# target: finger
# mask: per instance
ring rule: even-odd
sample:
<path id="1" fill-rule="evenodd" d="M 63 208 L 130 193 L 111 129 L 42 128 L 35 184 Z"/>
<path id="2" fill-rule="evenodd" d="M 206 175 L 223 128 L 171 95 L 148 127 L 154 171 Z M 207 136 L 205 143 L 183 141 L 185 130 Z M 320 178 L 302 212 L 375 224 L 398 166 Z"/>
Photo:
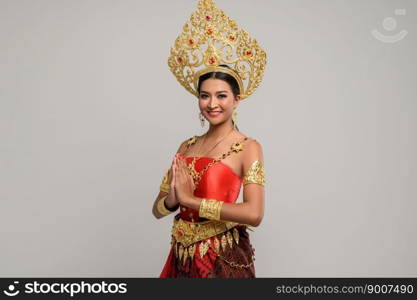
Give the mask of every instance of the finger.
<path id="1" fill-rule="evenodd" d="M 177 161 L 179 169 L 182 170 L 183 168 L 183 163 L 181 158 L 177 158 Z"/>
<path id="2" fill-rule="evenodd" d="M 176 162 L 177 171 L 179 172 L 181 169 L 180 159 L 177 157 Z"/>
<path id="3" fill-rule="evenodd" d="M 190 170 L 188 166 L 187 166 L 185 162 L 184 163 L 184 168 L 186 175 L 191 177 Z"/>
<path id="4" fill-rule="evenodd" d="M 187 173 L 186 169 L 183 164 L 183 163 L 182 161 L 182 165 L 181 172 L 182 182 L 185 183 L 187 182 Z"/>
<path id="5" fill-rule="evenodd" d="M 172 165 L 172 170 L 173 178 L 175 178 L 176 171 L 176 167 L 175 160 Z"/>
<path id="6" fill-rule="evenodd" d="M 183 158 L 182 162 L 184 173 L 187 174 L 188 172 L 188 168 L 184 159 Z"/>
<path id="7" fill-rule="evenodd" d="M 189 174 L 189 180 L 191 185 L 193 189 L 194 191 L 195 189 L 195 185 L 193 177 Z"/>
<path id="8" fill-rule="evenodd" d="M 175 185 L 176 179 L 175 181 L 176 175 L 176 167 L 175 163 L 173 163 L 172 172 L 171 188 L 174 188 L 175 186 Z"/>
<path id="9" fill-rule="evenodd" d="M 183 163 L 183 167 L 185 171 L 186 174 L 189 174 L 189 169 L 184 159 L 182 162 Z"/>
<path id="10" fill-rule="evenodd" d="M 174 168 L 175 172 L 175 182 L 178 183 L 179 175 L 180 175 L 179 173 L 179 169 L 176 161 L 175 164 Z"/>
<path id="11" fill-rule="evenodd" d="M 181 167 L 181 163 L 179 158 L 177 158 L 177 171 L 178 177 L 177 175 L 178 183 L 182 183 L 183 173 L 183 168 Z"/>
<path id="12" fill-rule="evenodd" d="M 185 167 L 185 163 L 183 159 L 181 159 L 180 162 L 182 169 L 183 170 L 185 170 L 186 166 Z"/>
<path id="13" fill-rule="evenodd" d="M 176 160 L 176 165 L 179 166 L 180 166 L 180 158 L 178 157 L 177 156 L 175 162 Z"/>

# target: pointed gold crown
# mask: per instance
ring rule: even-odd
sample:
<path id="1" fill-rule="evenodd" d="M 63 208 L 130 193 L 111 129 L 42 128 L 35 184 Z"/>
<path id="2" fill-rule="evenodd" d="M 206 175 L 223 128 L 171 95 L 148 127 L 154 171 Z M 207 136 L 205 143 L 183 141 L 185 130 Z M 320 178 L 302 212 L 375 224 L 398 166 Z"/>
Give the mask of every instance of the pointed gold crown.
<path id="1" fill-rule="evenodd" d="M 213 0 L 200 0 L 197 9 L 191 16 L 190 20 L 183 27 L 183 31 L 177 38 L 174 45 L 171 49 L 168 64 L 170 69 L 177 79 L 189 92 L 198 97 L 198 80 L 200 76 L 210 72 L 217 71 L 226 73 L 234 77 L 239 84 L 241 100 L 252 94 L 259 85 L 262 79 L 266 63 L 266 53 L 258 44 L 256 40 L 250 37 L 246 31 L 238 27 L 235 21 L 228 17 L 223 10 L 216 8 Z M 227 64 L 230 68 L 218 66 L 222 64 Z"/>

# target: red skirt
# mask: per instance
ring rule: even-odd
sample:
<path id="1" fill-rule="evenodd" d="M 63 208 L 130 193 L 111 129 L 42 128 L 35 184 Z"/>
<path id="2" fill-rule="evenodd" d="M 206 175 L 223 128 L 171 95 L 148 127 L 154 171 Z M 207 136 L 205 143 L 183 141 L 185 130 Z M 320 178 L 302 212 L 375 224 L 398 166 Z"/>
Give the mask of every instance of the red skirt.
<path id="1" fill-rule="evenodd" d="M 239 243 L 222 251 L 221 253 L 216 252 L 213 242 L 204 256 L 200 257 L 199 251 L 197 250 L 193 259 L 188 259 L 184 262 L 177 258 L 174 252 L 174 246 L 171 247 L 167 260 L 159 277 L 162 278 L 255 278 L 254 255 L 255 250 L 250 243 L 249 236 L 246 225 L 238 225 L 235 227 L 239 233 Z M 198 249 L 201 242 L 196 242 L 196 249 Z M 224 233 L 215 236 L 220 239 Z M 229 231 L 233 230 L 232 227 Z"/>

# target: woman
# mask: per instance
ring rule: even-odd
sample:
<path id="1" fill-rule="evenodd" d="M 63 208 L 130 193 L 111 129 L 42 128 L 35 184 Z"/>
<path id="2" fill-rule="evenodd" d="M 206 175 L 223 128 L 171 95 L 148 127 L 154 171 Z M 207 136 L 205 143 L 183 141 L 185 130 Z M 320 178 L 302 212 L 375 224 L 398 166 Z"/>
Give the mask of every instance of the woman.
<path id="1" fill-rule="evenodd" d="M 241 41 L 250 38 L 239 31 L 234 21 L 225 16 L 224 12 L 216 8 L 212 0 L 202 0 L 193 18 L 201 18 L 202 23 L 190 22 L 194 26 L 193 37 L 188 36 L 186 25 L 181 39 L 177 39 L 176 48 L 172 49 L 169 64 L 171 69 L 181 83 L 198 98 L 201 122 L 208 121 L 209 129 L 205 134 L 190 138 L 181 143 L 161 184 L 159 193 L 153 207 L 153 213 L 156 218 L 161 218 L 174 212 L 179 208 L 179 213 L 175 216 L 172 231 L 171 249 L 164 267 L 160 275 L 161 278 L 199 277 L 204 278 L 227 277 L 255 278 L 254 250 L 250 242 L 247 230 L 248 226 L 260 226 L 264 212 L 264 187 L 265 183 L 263 151 L 260 143 L 240 132 L 237 127 L 235 110 L 242 100 L 252 93 L 259 83 L 265 63 L 265 53 L 252 39 L 251 48 L 243 49 L 233 68 L 217 62 L 228 60 L 216 52 L 213 40 L 225 42 L 215 29 L 221 20 L 223 30 L 228 24 L 231 28 L 226 34 L 228 38 L 232 36 Z M 207 37 L 196 42 L 208 44 L 202 60 L 206 67 L 195 72 L 191 71 L 194 88 L 184 78 L 183 68 L 198 67 L 195 62 L 191 63 L 183 49 L 189 50 L 190 56 L 195 50 L 195 44 L 190 46 L 190 39 L 198 35 L 197 29 Z M 244 74 L 239 72 L 238 63 L 250 59 L 258 66 L 248 76 L 256 77 L 245 86 L 243 82 Z M 243 184 L 243 203 L 236 202 Z M 187 44 L 186 48 L 177 41 L 182 41 Z M 252 56 L 248 57 L 247 51 L 252 51 Z"/>

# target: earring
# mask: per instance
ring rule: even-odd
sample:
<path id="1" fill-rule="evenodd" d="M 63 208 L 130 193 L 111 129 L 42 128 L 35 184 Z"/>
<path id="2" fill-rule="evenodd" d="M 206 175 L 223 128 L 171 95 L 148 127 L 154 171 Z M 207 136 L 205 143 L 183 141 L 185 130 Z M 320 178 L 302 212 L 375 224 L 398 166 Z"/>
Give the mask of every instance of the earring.
<path id="1" fill-rule="evenodd" d="M 201 112 L 199 114 L 199 118 L 201 126 L 202 127 L 204 127 L 205 123 L 205 119 Z"/>
<path id="2" fill-rule="evenodd" d="M 232 118 L 234 129 L 236 129 L 237 119 L 237 112 L 238 111 L 234 110 L 232 116 Z"/>

